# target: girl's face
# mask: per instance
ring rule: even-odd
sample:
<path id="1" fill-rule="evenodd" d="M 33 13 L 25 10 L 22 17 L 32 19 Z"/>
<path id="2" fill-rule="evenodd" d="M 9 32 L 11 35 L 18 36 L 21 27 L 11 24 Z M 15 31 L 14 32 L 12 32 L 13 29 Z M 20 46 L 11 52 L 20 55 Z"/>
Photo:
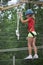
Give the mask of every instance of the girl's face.
<path id="1" fill-rule="evenodd" d="M 29 15 L 26 15 L 26 18 L 29 18 Z"/>

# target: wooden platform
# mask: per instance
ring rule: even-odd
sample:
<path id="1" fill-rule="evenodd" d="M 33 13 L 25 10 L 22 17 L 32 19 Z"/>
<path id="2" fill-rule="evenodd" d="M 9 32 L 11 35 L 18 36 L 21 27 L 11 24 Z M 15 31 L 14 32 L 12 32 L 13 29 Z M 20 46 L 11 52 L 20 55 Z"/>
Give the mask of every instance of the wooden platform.
<path id="1" fill-rule="evenodd" d="M 43 65 L 43 58 L 38 58 L 40 59 L 29 59 L 31 60 L 27 59 L 29 60 L 23 59 L 16 59 L 15 65 Z"/>

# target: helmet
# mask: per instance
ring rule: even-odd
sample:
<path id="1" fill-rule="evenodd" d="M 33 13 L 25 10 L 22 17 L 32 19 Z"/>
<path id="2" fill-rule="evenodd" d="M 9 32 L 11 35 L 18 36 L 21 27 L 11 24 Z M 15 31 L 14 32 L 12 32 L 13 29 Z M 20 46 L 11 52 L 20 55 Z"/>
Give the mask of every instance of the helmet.
<path id="1" fill-rule="evenodd" d="M 28 9 L 25 13 L 25 15 L 32 14 L 34 14 L 34 12 L 30 9 Z"/>

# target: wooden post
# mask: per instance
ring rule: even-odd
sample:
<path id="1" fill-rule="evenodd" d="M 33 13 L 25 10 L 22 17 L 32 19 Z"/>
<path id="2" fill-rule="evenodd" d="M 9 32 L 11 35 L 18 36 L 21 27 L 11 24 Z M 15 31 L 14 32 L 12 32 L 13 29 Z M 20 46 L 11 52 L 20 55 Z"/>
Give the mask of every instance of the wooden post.
<path id="1" fill-rule="evenodd" d="M 13 56 L 13 65 L 15 65 L 15 56 Z"/>

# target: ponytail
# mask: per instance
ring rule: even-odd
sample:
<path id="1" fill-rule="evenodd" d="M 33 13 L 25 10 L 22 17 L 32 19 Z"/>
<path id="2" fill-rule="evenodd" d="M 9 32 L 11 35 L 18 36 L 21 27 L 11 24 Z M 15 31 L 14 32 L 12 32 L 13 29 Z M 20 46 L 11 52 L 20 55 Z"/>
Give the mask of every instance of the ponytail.
<path id="1" fill-rule="evenodd" d="M 35 15 L 33 13 L 32 17 L 35 21 Z"/>

